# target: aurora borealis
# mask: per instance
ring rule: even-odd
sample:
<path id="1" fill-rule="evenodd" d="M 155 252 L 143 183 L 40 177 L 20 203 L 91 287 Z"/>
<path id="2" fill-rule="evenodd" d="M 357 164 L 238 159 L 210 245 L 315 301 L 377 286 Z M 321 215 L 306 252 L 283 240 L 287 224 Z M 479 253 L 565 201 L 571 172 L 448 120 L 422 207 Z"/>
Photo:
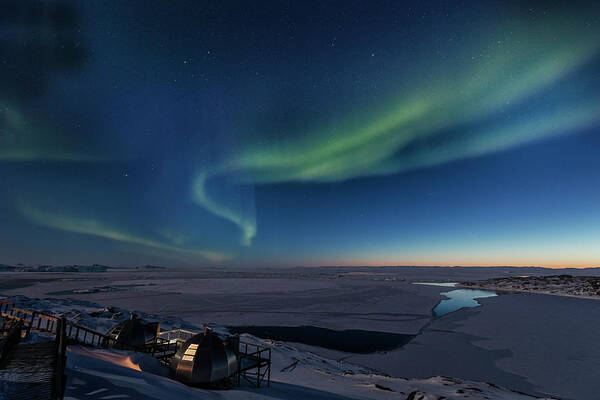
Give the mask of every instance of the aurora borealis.
<path id="1" fill-rule="evenodd" d="M 4 1 L 0 63 L 0 177 L 3 189 L 0 201 L 0 263 L 76 263 L 196 265 L 600 265 L 600 156 L 600 7 L 592 2 L 338 2 L 152 2 L 108 2 Z"/>

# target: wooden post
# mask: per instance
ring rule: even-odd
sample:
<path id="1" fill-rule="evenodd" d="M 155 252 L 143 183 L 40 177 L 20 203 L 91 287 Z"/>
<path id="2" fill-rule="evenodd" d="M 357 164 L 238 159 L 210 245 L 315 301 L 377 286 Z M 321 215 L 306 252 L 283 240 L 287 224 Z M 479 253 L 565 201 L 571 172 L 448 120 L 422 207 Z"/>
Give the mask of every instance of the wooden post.
<path id="1" fill-rule="evenodd" d="M 257 376 L 257 388 L 261 387 L 260 386 L 260 361 L 258 365 Z"/>
<path id="2" fill-rule="evenodd" d="M 26 336 L 29 336 L 30 333 L 32 328 L 33 328 L 34 320 L 36 315 L 36 311 L 33 311 L 31 315 L 31 320 L 26 329 Z"/>
<path id="3" fill-rule="evenodd" d="M 56 367 L 54 381 L 53 400 L 62 400 L 64 396 L 65 380 L 64 372 L 66 364 L 66 347 L 67 343 L 66 336 L 66 319 L 63 315 L 58 321 L 56 327 L 56 335 L 57 357 Z"/>
<path id="4" fill-rule="evenodd" d="M 21 339 L 21 332 L 23 328 L 23 324 L 22 320 L 12 320 L 12 325 L 11 329 L 7 333 L 7 335 L 2 347 L 0 347 L 0 359 L 1 361 L 10 348 L 18 343 Z"/>
<path id="5" fill-rule="evenodd" d="M 270 387 L 270 383 L 271 369 L 271 349 L 269 348 L 268 352 L 269 356 L 268 367 L 267 387 Z"/>

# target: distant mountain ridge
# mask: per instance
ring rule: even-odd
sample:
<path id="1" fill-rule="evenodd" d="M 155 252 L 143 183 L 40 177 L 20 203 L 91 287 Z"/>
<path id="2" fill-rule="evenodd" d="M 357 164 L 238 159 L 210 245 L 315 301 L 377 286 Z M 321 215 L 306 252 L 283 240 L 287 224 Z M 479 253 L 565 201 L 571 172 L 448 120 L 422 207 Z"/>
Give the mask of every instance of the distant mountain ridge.
<path id="1" fill-rule="evenodd" d="M 97 264 L 89 265 L 67 265 L 63 266 L 45 265 L 28 266 L 21 264 L 14 266 L 4 264 L 0 264 L 0 272 L 105 272 L 112 267 Z"/>

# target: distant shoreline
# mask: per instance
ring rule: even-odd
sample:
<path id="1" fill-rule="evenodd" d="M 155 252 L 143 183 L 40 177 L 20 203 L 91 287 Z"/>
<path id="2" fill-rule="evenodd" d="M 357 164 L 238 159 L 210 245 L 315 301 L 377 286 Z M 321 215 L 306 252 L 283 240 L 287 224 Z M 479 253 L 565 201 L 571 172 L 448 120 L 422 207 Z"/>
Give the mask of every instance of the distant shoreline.
<path id="1" fill-rule="evenodd" d="M 553 275 L 551 276 L 513 277 L 497 278 L 480 281 L 460 282 L 455 287 L 473 289 L 492 290 L 497 292 L 506 293 L 524 293 L 541 294 L 564 297 L 596 300 L 600 300 L 600 277 L 588 277 L 564 275 Z"/>

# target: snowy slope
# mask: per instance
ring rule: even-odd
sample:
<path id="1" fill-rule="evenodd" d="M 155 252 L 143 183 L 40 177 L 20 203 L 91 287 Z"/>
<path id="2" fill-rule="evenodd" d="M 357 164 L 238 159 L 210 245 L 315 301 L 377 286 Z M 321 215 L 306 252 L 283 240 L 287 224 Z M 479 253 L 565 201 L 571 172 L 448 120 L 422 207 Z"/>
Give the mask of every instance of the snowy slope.
<path id="1" fill-rule="evenodd" d="M 273 363 L 273 380 L 270 388 L 263 387 L 258 389 L 245 385 L 239 388 L 224 390 L 207 390 L 189 387 L 168 378 L 166 369 L 156 364 L 150 356 L 100 349 L 91 349 L 75 346 L 69 348 L 67 399 L 74 399 L 265 399 L 309 399 L 322 400 L 345 399 L 407 399 L 413 394 L 413 399 L 488 399 L 493 400 L 508 399 L 534 399 L 530 396 L 510 391 L 490 384 L 456 380 L 451 378 L 435 377 L 424 380 L 411 380 L 372 374 L 357 367 L 322 358 L 309 353 L 296 350 L 290 346 L 283 344 L 275 348 Z"/>

